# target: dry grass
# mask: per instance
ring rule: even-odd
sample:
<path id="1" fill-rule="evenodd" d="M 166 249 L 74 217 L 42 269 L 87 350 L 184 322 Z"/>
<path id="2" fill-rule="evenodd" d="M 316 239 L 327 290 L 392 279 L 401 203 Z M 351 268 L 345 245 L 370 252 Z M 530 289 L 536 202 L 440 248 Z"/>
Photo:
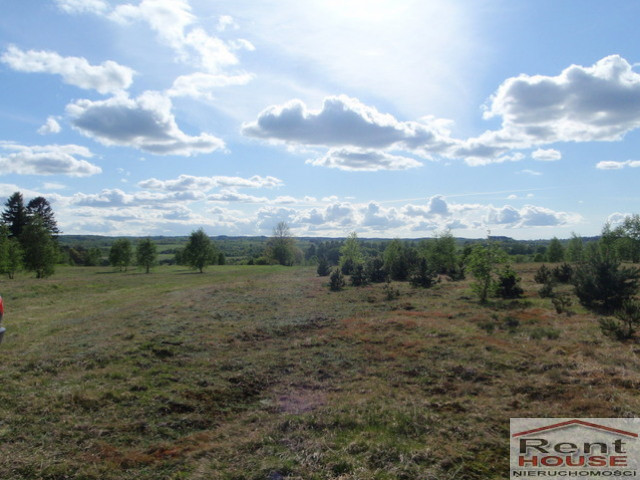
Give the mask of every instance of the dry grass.
<path id="1" fill-rule="evenodd" d="M 400 298 L 387 302 L 381 284 L 332 293 L 311 268 L 215 266 L 202 275 L 175 268 L 159 269 L 151 275 L 110 273 L 99 269 L 69 268 L 44 281 L 24 277 L 2 283 L 8 331 L 0 350 L 0 478 L 5 479 L 417 479 L 496 479 L 507 477 L 509 417 L 526 416 L 555 417 L 614 417 L 640 414 L 640 348 L 634 343 L 615 343 L 599 334 L 596 318 L 574 304 L 571 316 L 556 314 L 549 300 L 538 298 L 533 265 L 518 266 L 527 296 L 523 299 L 478 306 L 466 283 L 442 283 L 429 291 L 398 284 Z"/>

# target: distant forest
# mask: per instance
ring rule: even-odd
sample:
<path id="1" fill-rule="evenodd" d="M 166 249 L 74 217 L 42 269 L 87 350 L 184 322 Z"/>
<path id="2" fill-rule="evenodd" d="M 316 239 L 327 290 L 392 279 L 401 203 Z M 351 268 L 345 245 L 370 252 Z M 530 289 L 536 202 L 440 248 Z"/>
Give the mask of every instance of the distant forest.
<path id="1" fill-rule="evenodd" d="M 159 264 L 175 264 L 175 254 L 187 244 L 189 236 L 120 237 L 85 235 L 58 235 L 58 242 L 64 262 L 74 265 L 108 265 L 109 250 L 115 241 L 122 238 L 127 238 L 134 244 L 143 239 L 150 238 L 157 246 Z M 260 263 L 271 237 L 267 236 L 222 236 L 211 236 L 217 248 L 224 254 L 227 264 L 247 264 Z M 294 237 L 295 245 L 304 255 L 304 263 L 315 264 L 318 257 L 323 256 L 333 265 L 339 264 L 340 248 L 347 238 L 311 237 Z M 552 240 L 518 240 L 502 236 L 491 236 L 490 240 L 499 246 L 517 262 L 545 261 L 547 250 Z M 358 238 L 363 252 L 372 255 L 383 252 L 392 239 L 374 238 Z M 486 242 L 487 238 L 475 239 L 455 238 L 456 246 L 461 249 L 471 245 Z M 416 247 L 423 241 L 430 241 L 429 237 L 417 239 L 402 239 L 406 245 Z M 581 237 L 584 244 L 597 240 L 601 237 Z M 561 239 L 560 242 L 565 248 L 571 239 Z"/>

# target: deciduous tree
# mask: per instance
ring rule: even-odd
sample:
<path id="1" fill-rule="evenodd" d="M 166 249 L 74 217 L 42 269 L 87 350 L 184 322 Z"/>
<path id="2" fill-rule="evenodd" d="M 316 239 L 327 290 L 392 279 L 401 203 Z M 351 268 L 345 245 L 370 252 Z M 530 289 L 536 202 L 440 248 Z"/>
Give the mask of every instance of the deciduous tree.
<path id="1" fill-rule="evenodd" d="M 137 245 L 136 250 L 136 262 L 138 266 L 145 268 L 146 274 L 150 273 L 150 269 L 156 263 L 157 259 L 157 245 L 149 238 L 141 240 Z"/>
<path id="2" fill-rule="evenodd" d="M 47 226 L 39 215 L 35 215 L 29 219 L 28 223 L 24 228 L 20 238 L 24 254 L 24 263 L 27 270 L 36 272 L 36 278 L 44 278 L 53 274 L 55 270 L 55 266 L 58 256 L 57 244 Z"/>
<path id="3" fill-rule="evenodd" d="M 191 233 L 187 244 L 182 253 L 182 262 L 188 265 L 202 273 L 206 266 L 217 263 L 219 255 L 218 250 L 209 237 L 202 229 L 200 229 Z"/>
<path id="4" fill-rule="evenodd" d="M 277 263 L 288 266 L 293 265 L 296 257 L 295 244 L 288 225 L 286 222 L 282 221 L 277 224 L 273 231 L 273 235 L 269 240 L 267 246 L 267 256 L 272 259 Z"/>
<path id="5" fill-rule="evenodd" d="M 476 245 L 471 251 L 467 258 L 467 265 L 476 281 L 472 285 L 473 290 L 478 296 L 481 303 L 486 303 L 489 295 L 495 288 L 495 283 L 494 274 L 498 265 L 506 263 L 507 259 L 506 253 L 498 247 L 494 245 Z"/>

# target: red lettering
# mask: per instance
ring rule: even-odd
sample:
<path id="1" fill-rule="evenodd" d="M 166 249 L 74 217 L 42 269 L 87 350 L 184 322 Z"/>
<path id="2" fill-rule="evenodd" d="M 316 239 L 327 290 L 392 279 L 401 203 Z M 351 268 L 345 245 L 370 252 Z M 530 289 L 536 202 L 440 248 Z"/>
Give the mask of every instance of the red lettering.
<path id="1" fill-rule="evenodd" d="M 541 462 L 542 466 L 550 466 L 554 467 L 559 466 L 563 464 L 563 457 L 557 456 L 545 456 L 547 457 L 542 457 Z"/>
<path id="2" fill-rule="evenodd" d="M 535 456 L 530 458 L 527 458 L 523 456 L 519 456 L 519 461 L 518 459 L 519 465 L 520 467 L 529 466 L 537 467 L 538 465 L 538 457 Z"/>
<path id="3" fill-rule="evenodd" d="M 621 467 L 627 466 L 627 457 L 625 456 L 610 456 L 609 458 L 610 462 L 610 466 L 614 466 Z"/>
<path id="4" fill-rule="evenodd" d="M 592 456 L 588 458 L 588 466 L 597 467 L 602 467 L 607 466 L 608 459 L 604 456 Z"/>
<path id="5" fill-rule="evenodd" d="M 566 465 L 569 466 L 573 467 L 580 466 L 584 466 L 585 462 L 585 458 L 584 456 L 580 456 L 575 459 L 575 464 L 574 462 L 574 458 L 568 456 L 567 458 L 566 456 Z"/>

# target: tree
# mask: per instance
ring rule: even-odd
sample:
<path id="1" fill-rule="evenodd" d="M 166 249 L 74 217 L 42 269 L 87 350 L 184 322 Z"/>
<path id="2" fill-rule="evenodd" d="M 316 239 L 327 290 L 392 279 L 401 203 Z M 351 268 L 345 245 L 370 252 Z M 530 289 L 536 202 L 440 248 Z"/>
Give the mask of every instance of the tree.
<path id="1" fill-rule="evenodd" d="M 331 291 L 339 291 L 343 289 L 346 283 L 343 275 L 340 268 L 336 267 L 333 271 L 330 276 L 330 282 L 329 286 Z"/>
<path id="2" fill-rule="evenodd" d="M 384 266 L 384 262 L 382 258 L 377 256 L 369 259 L 366 264 L 365 271 L 368 281 L 372 283 L 381 283 L 386 281 L 388 274 Z"/>
<path id="3" fill-rule="evenodd" d="M 60 232 L 58 228 L 56 220 L 55 221 L 53 210 L 49 202 L 43 197 L 39 196 L 29 201 L 26 208 L 26 216 L 30 218 L 38 214 L 42 220 L 44 225 L 55 238 Z"/>
<path id="4" fill-rule="evenodd" d="M 132 245 L 129 239 L 117 239 L 111 246 L 109 254 L 109 263 L 115 268 L 119 268 L 120 271 L 127 271 L 128 267 L 131 263 L 132 255 Z"/>
<path id="5" fill-rule="evenodd" d="M 564 260 L 564 249 L 562 245 L 559 240 L 555 237 L 553 237 L 548 247 L 546 254 L 547 254 L 547 258 L 549 262 L 560 262 Z"/>
<path id="6" fill-rule="evenodd" d="M 273 235 L 269 240 L 267 246 L 267 256 L 279 264 L 289 266 L 293 265 L 296 256 L 294 240 L 293 239 L 289 227 L 286 222 L 282 221 L 281 220 L 273 230 Z"/>
<path id="7" fill-rule="evenodd" d="M 102 251 L 97 247 L 90 247 L 86 252 L 85 262 L 85 266 L 97 266 L 101 264 L 102 258 Z"/>
<path id="8" fill-rule="evenodd" d="M 6 270 L 5 272 L 11 280 L 13 279 L 16 272 L 22 269 L 23 263 L 23 251 L 20 243 L 17 238 L 8 238 L 8 244 Z"/>
<path id="9" fill-rule="evenodd" d="M 208 235 L 207 236 L 202 228 L 191 233 L 187 244 L 182 253 L 182 261 L 186 264 L 202 273 L 205 267 L 208 265 L 217 263 L 219 254 L 217 249 Z"/>
<path id="10" fill-rule="evenodd" d="M 404 244 L 398 239 L 393 239 L 387 246 L 383 252 L 384 266 L 389 273 L 392 280 L 405 281 L 408 277 L 411 265 Z"/>
<path id="11" fill-rule="evenodd" d="M 633 300 L 625 300 L 622 304 L 620 309 L 616 310 L 615 315 L 615 320 L 611 318 L 605 318 L 600 320 L 600 328 L 604 334 L 618 340 L 626 340 L 632 338 L 635 334 L 637 326 L 640 325 L 640 303 Z"/>
<path id="12" fill-rule="evenodd" d="M 507 259 L 506 253 L 495 245 L 476 245 L 471 251 L 467 258 L 467 264 L 475 280 L 471 287 L 478 296 L 481 303 L 486 303 L 489 295 L 495 288 L 495 281 L 493 277 L 498 265 L 506 263 Z"/>
<path id="13" fill-rule="evenodd" d="M 435 240 L 425 241 L 421 244 L 422 256 L 427 259 L 427 263 L 439 273 L 444 274 L 452 273 L 456 271 L 457 264 L 455 239 L 449 230 L 436 235 Z"/>
<path id="14" fill-rule="evenodd" d="M 498 296 L 504 299 L 513 299 L 521 297 L 524 292 L 520 285 L 520 279 L 510 265 L 506 265 L 499 274 L 497 283 L 496 292 Z"/>
<path id="15" fill-rule="evenodd" d="M 156 263 L 157 257 L 157 247 L 155 243 L 149 238 L 142 240 L 137 244 L 136 251 L 136 262 L 138 266 L 145 268 L 147 274 L 150 273 L 150 268 Z"/>
<path id="16" fill-rule="evenodd" d="M 318 259 L 317 274 L 320 276 L 327 276 L 329 275 L 331 270 L 327 261 L 325 257 L 323 256 Z"/>
<path id="17" fill-rule="evenodd" d="M 365 272 L 365 268 L 363 263 L 358 263 L 354 269 L 351 275 L 350 281 L 351 285 L 356 287 L 368 285 L 368 278 Z"/>
<path id="18" fill-rule="evenodd" d="M 28 222 L 28 217 L 22 194 L 19 192 L 14 192 L 5 204 L 5 209 L 2 214 L 2 220 L 9 227 L 10 235 L 11 236 L 19 239 L 24 228 Z"/>
<path id="19" fill-rule="evenodd" d="M 24 263 L 27 270 L 36 272 L 36 278 L 44 278 L 53 274 L 58 256 L 58 252 L 57 245 L 51 233 L 41 217 L 38 215 L 31 217 L 28 223 L 24 228 L 20 238 L 24 254 Z"/>
<path id="20" fill-rule="evenodd" d="M 584 250 L 582 238 L 574 233 L 572 233 L 572 236 L 567 246 L 566 253 L 566 260 L 576 263 L 582 261 L 584 254 Z"/>
<path id="21" fill-rule="evenodd" d="M 624 222 L 615 230 L 624 241 L 626 247 L 627 257 L 634 263 L 640 262 L 640 215 L 635 214 L 625 217 Z"/>
<path id="22" fill-rule="evenodd" d="M 578 266 L 573 275 L 573 280 L 575 292 L 581 303 L 586 307 L 605 314 L 611 313 L 621 308 L 624 302 L 632 298 L 638 292 L 638 283 L 640 279 L 640 270 L 632 267 L 622 267 L 614 254 L 597 249 L 592 251 L 586 261 Z"/>
<path id="23" fill-rule="evenodd" d="M 418 262 L 418 264 L 410 278 L 410 282 L 412 286 L 426 288 L 430 288 L 438 282 L 438 271 L 430 266 L 425 258 L 421 258 Z"/>
<path id="24" fill-rule="evenodd" d="M 339 264 L 343 274 L 348 275 L 352 274 L 354 272 L 358 265 L 363 265 L 364 259 L 356 232 L 351 232 L 340 249 L 340 260 Z"/>

